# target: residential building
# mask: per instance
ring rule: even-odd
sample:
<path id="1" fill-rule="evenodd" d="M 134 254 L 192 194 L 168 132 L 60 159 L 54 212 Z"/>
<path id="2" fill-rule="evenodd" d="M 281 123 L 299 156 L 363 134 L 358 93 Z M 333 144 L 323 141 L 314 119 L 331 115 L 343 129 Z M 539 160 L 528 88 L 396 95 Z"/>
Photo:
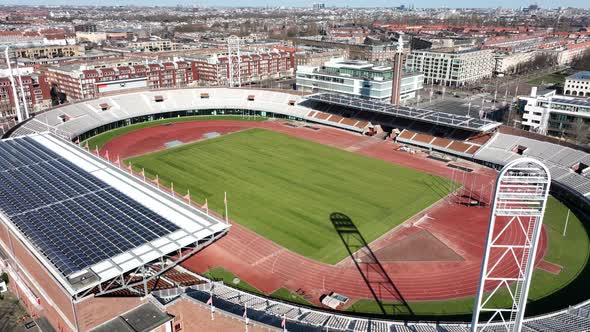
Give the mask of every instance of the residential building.
<path id="1" fill-rule="evenodd" d="M 307 46 L 302 46 L 295 48 L 284 48 L 282 49 L 295 52 L 295 58 L 296 66 L 311 66 L 315 67 L 320 66 L 327 62 L 331 61 L 336 58 L 348 58 L 348 54 L 346 49 L 336 48 L 331 49 Z"/>
<path id="2" fill-rule="evenodd" d="M 196 58 L 185 58 L 193 65 L 194 80 L 200 83 L 210 85 L 228 85 L 230 81 L 230 73 L 233 73 L 233 81 L 238 83 L 238 79 L 244 84 L 260 82 L 265 80 L 283 77 L 292 77 L 294 72 L 294 52 L 276 51 L 256 53 L 242 53 L 240 56 L 240 70 L 238 76 L 238 60 L 237 56 L 232 56 L 232 70 L 230 70 L 230 61 L 227 55 L 212 55 Z"/>
<path id="3" fill-rule="evenodd" d="M 176 46 L 171 40 L 167 39 L 143 41 L 133 42 L 128 43 L 127 48 L 132 49 L 137 51 L 146 52 L 171 51 L 176 50 Z"/>
<path id="4" fill-rule="evenodd" d="M 397 46 L 397 42 L 391 41 L 383 41 L 375 39 L 376 38 L 367 37 L 363 43 L 349 43 L 340 41 L 313 39 L 315 38 L 300 38 L 295 41 L 299 45 L 303 45 L 314 46 L 324 48 L 336 48 L 345 49 L 350 59 L 367 61 L 373 63 L 385 63 L 392 62 L 395 57 Z"/>
<path id="5" fill-rule="evenodd" d="M 75 35 L 62 29 L 46 29 L 48 30 L 30 31 L 0 31 L 0 43 L 15 43 L 23 47 L 38 47 L 50 45 L 72 45 L 76 44 Z"/>
<path id="6" fill-rule="evenodd" d="M 560 46 L 556 48 L 538 50 L 539 53 L 549 56 L 555 56 L 558 65 L 567 65 L 571 64 L 574 60 L 584 55 L 585 53 L 590 51 L 590 41 L 583 41 L 577 43 Z"/>
<path id="7" fill-rule="evenodd" d="M 582 71 L 565 78 L 564 93 L 566 95 L 582 97 L 590 97 L 590 71 Z"/>
<path id="8" fill-rule="evenodd" d="M 94 61 L 107 61 L 115 59 L 120 59 L 124 57 L 119 53 L 110 52 L 106 52 L 98 50 L 91 50 L 86 52 L 82 55 L 76 56 L 70 56 L 47 58 L 18 58 L 19 65 L 26 67 L 33 67 L 37 68 L 52 65 L 54 66 L 59 65 L 73 64 L 76 63 L 81 64 Z"/>
<path id="9" fill-rule="evenodd" d="M 75 45 L 53 45 L 49 46 L 34 47 L 24 48 L 15 48 L 14 50 L 18 58 L 39 59 L 49 59 L 65 57 L 75 57 L 83 55 L 85 51 L 83 46 Z"/>
<path id="10" fill-rule="evenodd" d="M 92 32 L 97 32 L 97 24 L 87 23 L 85 24 L 74 25 L 74 31 L 77 32 L 87 32 L 85 33 Z"/>
<path id="11" fill-rule="evenodd" d="M 321 66 L 316 67 L 304 66 L 299 66 L 296 76 L 296 80 L 297 90 L 315 93 L 320 92 L 333 92 L 346 94 L 354 96 L 382 101 L 389 102 L 392 94 L 393 70 L 392 66 L 382 66 L 374 65 L 366 61 L 354 60 L 345 60 L 340 58 L 328 62 Z M 403 72 L 401 81 L 400 98 L 401 102 L 415 97 L 418 90 L 423 88 L 424 77 L 422 73 L 414 72 Z"/>
<path id="12" fill-rule="evenodd" d="M 49 86 L 45 76 L 36 73 L 32 73 L 27 75 L 22 75 L 20 81 L 16 76 L 14 79 L 18 96 L 21 96 L 20 83 L 21 79 L 24 94 L 27 101 L 27 106 L 30 114 L 51 106 L 51 99 Z M 11 82 L 9 77 L 0 77 L 0 118 L 12 117 L 16 115 L 15 108 L 15 100 Z"/>
<path id="13" fill-rule="evenodd" d="M 436 50 L 413 50 L 406 59 L 405 68 L 409 71 L 415 71 L 422 72 L 427 83 L 437 84 L 457 87 L 473 83 L 485 78 L 492 76 L 495 65 L 494 55 L 492 50 L 467 49 L 468 50 L 446 49 L 438 49 Z"/>
<path id="14" fill-rule="evenodd" d="M 48 67 L 44 70 L 49 84 L 60 92 L 65 94 L 68 100 L 77 100 L 95 98 L 102 94 L 116 92 L 125 90 L 147 88 L 152 89 L 181 87 L 193 82 L 193 72 L 190 63 L 185 61 L 112 66 L 107 66 L 100 68 L 89 68 L 84 65 L 72 65 L 60 67 Z"/>
<path id="15" fill-rule="evenodd" d="M 84 42 L 101 43 L 107 40 L 107 33 L 105 32 L 92 32 L 76 31 L 76 38 L 78 42 Z"/>
<path id="16" fill-rule="evenodd" d="M 514 73 L 521 66 L 533 60 L 536 53 L 533 51 L 529 51 L 525 52 L 496 52 L 494 56 L 495 63 L 494 72 L 496 74 L 505 74 Z"/>
<path id="17" fill-rule="evenodd" d="M 567 96 L 556 95 L 555 90 L 538 90 L 533 86 L 530 96 L 518 96 L 522 106 L 523 116 L 522 125 L 524 129 L 547 135 L 559 137 L 566 137 L 580 140 L 584 140 L 588 138 L 590 123 L 590 102 L 585 99 L 576 98 Z"/>

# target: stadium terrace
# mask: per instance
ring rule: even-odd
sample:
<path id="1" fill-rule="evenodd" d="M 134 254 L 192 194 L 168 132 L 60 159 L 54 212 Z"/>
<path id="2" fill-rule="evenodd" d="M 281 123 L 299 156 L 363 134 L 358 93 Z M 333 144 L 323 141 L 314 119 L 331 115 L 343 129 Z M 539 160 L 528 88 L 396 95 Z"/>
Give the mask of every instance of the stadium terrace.
<path id="1" fill-rule="evenodd" d="M 286 325 L 294 330 L 317 331 L 325 329 L 348 331 L 469 331 L 469 322 L 404 322 L 397 320 L 363 317 L 274 300 L 262 295 L 256 295 L 196 274 L 179 264 L 226 234 L 230 236 L 232 231 L 224 219 L 185 200 L 155 183 L 145 181 L 121 164 L 103 159 L 100 146 L 90 146 L 89 151 L 76 144 L 111 130 L 151 121 L 201 116 L 234 117 L 264 117 L 277 126 L 296 123 L 321 131 L 327 128 L 334 131 L 386 138 L 390 137 L 412 149 L 422 149 L 476 163 L 485 168 L 497 169 L 522 156 L 534 157 L 546 164 L 551 175 L 555 197 L 567 202 L 572 209 L 587 210 L 590 206 L 590 154 L 573 146 L 564 146 L 553 140 L 507 128 L 491 120 L 387 104 L 331 94 L 304 95 L 259 89 L 185 88 L 115 94 L 52 108 L 8 130 L 0 143 L 1 249 L 21 270 L 11 272 L 24 280 L 20 282 L 30 295 L 31 306 L 47 312 L 52 324 L 75 330 L 107 331 L 128 318 L 152 313 L 156 324 L 167 324 L 171 319 L 160 313 L 178 310 L 178 316 L 187 321 L 194 319 L 181 307 L 208 314 L 214 302 L 222 320 L 235 321 L 247 316 L 253 320 L 256 328 L 280 329 Z M 554 330 L 557 325 L 573 331 L 589 327 L 590 303 L 579 301 L 569 308 L 525 319 L 525 326 L 530 330 Z M 105 296 L 120 296 L 114 300 Z"/>

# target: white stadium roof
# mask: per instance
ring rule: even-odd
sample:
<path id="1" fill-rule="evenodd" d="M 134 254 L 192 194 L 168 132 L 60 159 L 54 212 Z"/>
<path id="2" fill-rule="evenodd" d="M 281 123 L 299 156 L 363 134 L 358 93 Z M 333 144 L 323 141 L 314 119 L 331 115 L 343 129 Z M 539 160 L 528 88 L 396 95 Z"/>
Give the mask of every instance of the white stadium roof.
<path id="1" fill-rule="evenodd" d="M 209 237 L 225 233 L 229 227 L 223 220 L 212 216 L 148 184 L 71 143 L 46 133 L 0 140 L 0 203 L 0 217 L 72 296 L 81 292 Z"/>

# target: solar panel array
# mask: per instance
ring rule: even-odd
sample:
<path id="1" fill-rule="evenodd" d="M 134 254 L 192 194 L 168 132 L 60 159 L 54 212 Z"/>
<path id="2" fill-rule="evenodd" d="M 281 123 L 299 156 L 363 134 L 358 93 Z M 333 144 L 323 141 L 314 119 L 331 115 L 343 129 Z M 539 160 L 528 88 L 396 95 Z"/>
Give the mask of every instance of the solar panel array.
<path id="1" fill-rule="evenodd" d="M 590 102 L 585 100 L 571 99 L 556 98 L 552 98 L 551 101 L 553 102 L 567 104 L 571 105 L 575 105 L 585 107 L 590 107 Z"/>
<path id="2" fill-rule="evenodd" d="M 11 140 L 0 141 L 0 210 L 57 269 L 65 276 L 84 269 L 94 264 L 176 231 L 179 227 L 63 158 L 30 137 L 21 137 Z"/>
<path id="3" fill-rule="evenodd" d="M 380 112 L 390 114 L 395 116 L 417 120 L 417 119 L 436 124 L 451 126 L 471 130 L 489 130 L 501 124 L 493 121 L 469 117 L 467 116 L 429 110 L 389 104 L 378 101 L 362 99 L 361 98 L 338 94 L 328 93 L 321 93 L 305 97 L 311 100 L 350 107 L 367 111 Z"/>

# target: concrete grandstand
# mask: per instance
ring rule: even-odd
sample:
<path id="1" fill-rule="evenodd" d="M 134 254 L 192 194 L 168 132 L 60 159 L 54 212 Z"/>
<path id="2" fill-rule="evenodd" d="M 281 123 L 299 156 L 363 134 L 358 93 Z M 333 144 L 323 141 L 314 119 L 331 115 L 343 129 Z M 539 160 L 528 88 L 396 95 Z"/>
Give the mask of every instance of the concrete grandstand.
<path id="1" fill-rule="evenodd" d="M 86 152 L 57 138 L 79 142 L 111 129 L 156 119 L 198 115 L 253 115 L 307 121 L 359 133 L 392 135 L 399 142 L 473 161 L 492 168 L 498 168 L 520 156 L 531 156 L 544 162 L 550 169 L 554 185 L 563 190 L 555 194 L 583 212 L 590 207 L 590 154 L 577 149 L 503 132 L 498 122 L 412 109 L 391 109 L 377 103 L 326 95 L 306 96 L 267 90 L 213 88 L 185 89 L 137 92 L 109 96 L 54 108 L 36 116 L 7 132 L 8 142 L 33 139 L 72 163 L 82 163 L 84 172 L 90 174 L 97 169 L 106 174 L 101 179 L 130 198 L 148 204 L 143 198 L 150 195 L 168 203 L 156 214 L 164 216 L 186 209 L 185 222 L 174 221 L 182 233 L 193 234 L 192 249 L 199 249 L 227 231 L 227 225 L 220 218 L 205 216 L 200 210 L 187 206 Z M 30 289 L 32 306 L 40 310 L 53 311 L 42 303 L 49 303 L 58 310 L 49 314 L 54 325 L 75 330 L 85 330 L 94 328 L 127 311 L 149 301 L 164 311 L 186 300 L 205 305 L 212 293 L 216 307 L 230 315 L 239 315 L 246 304 L 251 310 L 251 318 L 269 328 L 279 328 L 285 316 L 290 330 L 395 331 L 469 331 L 469 323 L 409 322 L 365 318 L 293 305 L 246 293 L 206 279 L 177 267 L 171 254 L 177 252 L 182 255 L 187 244 L 153 249 L 160 254 L 121 268 L 114 256 L 107 259 L 119 273 L 105 273 L 82 279 L 83 286 L 73 287 L 70 279 L 83 275 L 84 266 L 67 274 L 61 273 L 44 253 L 36 253 L 27 236 L 13 226 L 4 245 L 12 239 L 21 241 L 25 254 L 17 253 L 7 245 L 0 247 L 19 263 L 13 274 L 25 279 L 22 289 Z M 590 305 L 587 301 L 554 313 L 526 319 L 524 331 L 584 331 L 590 329 Z M 123 304 L 94 318 L 90 312 L 113 302 L 107 298 L 94 297 L 110 293 L 117 295 L 149 295 L 143 298 L 126 298 Z M 48 272 L 57 280 L 62 293 L 50 293 L 37 282 L 46 277 Z M 3 223 L 13 225 L 9 217 Z M 94 265 L 107 266 L 101 260 Z M 43 272 L 26 273 L 40 268 Z M 199 233 L 206 228 L 213 231 Z M 196 229 L 197 224 L 207 226 Z"/>

